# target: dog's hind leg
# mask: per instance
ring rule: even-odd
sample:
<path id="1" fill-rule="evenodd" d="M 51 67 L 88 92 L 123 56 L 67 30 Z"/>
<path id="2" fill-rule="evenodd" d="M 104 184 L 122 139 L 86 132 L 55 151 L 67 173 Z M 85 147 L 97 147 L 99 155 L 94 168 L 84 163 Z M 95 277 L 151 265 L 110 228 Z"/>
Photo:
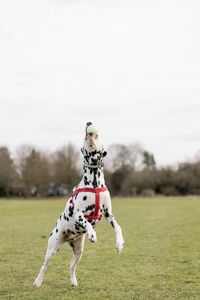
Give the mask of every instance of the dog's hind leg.
<path id="1" fill-rule="evenodd" d="M 39 273 L 34 282 L 34 286 L 38 288 L 41 286 L 45 272 L 48 266 L 49 262 L 53 255 L 57 254 L 56 253 L 60 248 L 64 241 L 60 236 L 57 228 L 55 228 L 50 236 L 48 241 L 48 245 L 46 253 L 44 262 L 39 272 Z"/>
<path id="2" fill-rule="evenodd" d="M 72 259 L 70 263 L 70 277 L 71 285 L 74 286 L 78 286 L 78 285 L 75 272 L 76 272 L 76 267 L 81 258 L 83 251 L 85 238 L 85 234 L 83 234 L 75 240 L 74 240 L 68 243 L 72 248 L 74 252 L 73 258 Z"/>

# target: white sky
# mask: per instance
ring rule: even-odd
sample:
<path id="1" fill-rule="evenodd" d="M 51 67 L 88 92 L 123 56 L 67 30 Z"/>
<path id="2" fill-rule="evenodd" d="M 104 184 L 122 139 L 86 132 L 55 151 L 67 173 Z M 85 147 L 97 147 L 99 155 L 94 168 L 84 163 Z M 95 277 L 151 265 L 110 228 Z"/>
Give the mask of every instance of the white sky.
<path id="1" fill-rule="evenodd" d="M 171 164 L 194 156 L 200 148 L 200 1 L 168 0 L 169 1 L 155 0 L 103 0 L 99 1 L 93 0 L 0 0 L 0 145 L 7 145 L 12 151 L 22 144 L 31 144 L 51 150 L 70 142 L 80 147 L 86 121 L 93 121 L 99 129 L 105 148 L 114 142 L 129 143 L 138 142 L 154 154 L 158 164 Z"/>

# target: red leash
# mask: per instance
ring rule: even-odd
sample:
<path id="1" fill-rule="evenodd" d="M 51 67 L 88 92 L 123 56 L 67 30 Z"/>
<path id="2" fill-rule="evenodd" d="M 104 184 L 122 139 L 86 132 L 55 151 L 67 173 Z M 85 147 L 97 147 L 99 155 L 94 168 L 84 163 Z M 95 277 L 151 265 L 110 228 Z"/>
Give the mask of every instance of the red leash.
<path id="1" fill-rule="evenodd" d="M 100 220 L 102 215 L 100 213 L 99 215 L 100 203 L 100 193 L 108 190 L 107 187 L 97 188 L 91 188 L 88 187 L 84 188 L 79 188 L 75 190 L 72 194 L 72 203 L 74 207 L 74 201 L 73 197 L 81 192 L 90 192 L 95 193 L 95 208 L 94 215 L 91 216 L 85 215 L 85 219 L 86 218 L 89 220 Z"/>

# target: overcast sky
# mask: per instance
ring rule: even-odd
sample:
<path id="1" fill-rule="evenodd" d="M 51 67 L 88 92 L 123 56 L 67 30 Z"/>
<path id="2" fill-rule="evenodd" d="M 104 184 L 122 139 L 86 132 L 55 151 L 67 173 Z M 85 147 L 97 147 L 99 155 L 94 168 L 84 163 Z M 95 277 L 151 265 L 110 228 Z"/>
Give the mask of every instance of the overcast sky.
<path id="1" fill-rule="evenodd" d="M 54 150 L 70 141 L 80 148 L 82 141 L 86 121 L 92 121 L 100 130 L 100 135 L 106 148 L 113 143 L 133 143 L 137 141 L 145 148 L 154 153 L 158 164 L 171 164 L 193 157 L 200 149 L 200 1 L 167 0 L 136 0 L 89 0 L 0 0 L 0 145 L 7 145 L 12 151 L 22 144 L 31 144 L 47 149 Z"/>

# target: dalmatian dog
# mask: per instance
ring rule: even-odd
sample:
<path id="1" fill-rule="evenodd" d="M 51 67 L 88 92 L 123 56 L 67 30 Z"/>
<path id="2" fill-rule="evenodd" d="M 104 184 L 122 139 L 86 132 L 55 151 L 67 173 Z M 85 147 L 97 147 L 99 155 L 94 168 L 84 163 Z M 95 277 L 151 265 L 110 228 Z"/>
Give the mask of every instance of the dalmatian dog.
<path id="1" fill-rule="evenodd" d="M 124 241 L 121 229 L 114 217 L 112 213 L 111 201 L 109 192 L 105 184 L 103 170 L 103 157 L 107 154 L 104 150 L 100 142 L 97 130 L 90 121 L 86 125 L 86 132 L 83 147 L 81 151 L 84 157 L 84 162 L 83 167 L 84 173 L 80 182 L 73 190 L 71 198 L 68 201 L 64 210 L 58 219 L 56 226 L 51 233 L 48 241 L 48 245 L 44 261 L 39 273 L 34 282 L 34 286 L 38 288 L 41 286 L 46 269 L 52 256 L 55 255 L 62 245 L 66 242 L 71 246 L 74 254 L 70 264 L 70 280 L 72 286 L 78 286 L 76 275 L 76 267 L 81 258 L 83 251 L 85 236 L 85 234 L 92 243 L 97 241 L 96 231 L 94 231 L 94 227 L 100 220 L 103 214 L 115 231 L 116 239 L 116 250 L 121 253 L 124 245 Z"/>

